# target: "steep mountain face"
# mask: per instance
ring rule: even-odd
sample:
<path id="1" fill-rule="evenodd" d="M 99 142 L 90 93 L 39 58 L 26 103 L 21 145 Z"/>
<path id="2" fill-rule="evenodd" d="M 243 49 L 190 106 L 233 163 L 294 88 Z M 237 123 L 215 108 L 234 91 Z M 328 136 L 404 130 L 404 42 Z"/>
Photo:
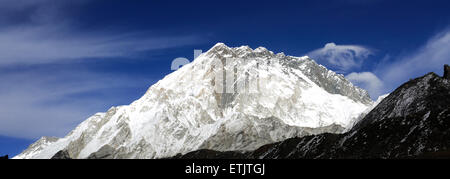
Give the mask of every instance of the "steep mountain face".
<path id="1" fill-rule="evenodd" d="M 325 133 L 341 133 L 352 126 L 354 120 L 373 103 L 366 91 L 354 86 L 341 75 L 335 73 L 316 63 L 308 57 L 293 57 L 282 54 L 276 54 L 261 47 L 254 50 L 246 46 L 235 48 L 231 48 L 219 43 L 207 52 L 201 55 L 191 63 L 184 66 L 149 88 L 142 98 L 127 106 L 112 107 L 107 113 L 99 113 L 86 120 L 64 138 L 53 140 L 42 139 L 14 158 L 50 158 L 56 155 L 73 158 L 158 158 L 174 156 L 179 153 L 185 153 L 200 149 L 208 149 L 220 151 L 252 151 L 263 145 L 280 141 L 290 138 Z"/>
<path id="2" fill-rule="evenodd" d="M 430 73 L 424 76 L 405 83 L 385 98 L 352 129 L 348 132 L 343 134 L 323 134 L 289 139 L 282 142 L 266 145 L 252 152 L 243 153 L 237 152 L 218 152 L 210 150 L 202 150 L 176 156 L 175 158 L 450 158 L 450 80 L 448 76 L 450 69 L 446 64 L 444 77 L 440 77 L 434 73 Z"/>

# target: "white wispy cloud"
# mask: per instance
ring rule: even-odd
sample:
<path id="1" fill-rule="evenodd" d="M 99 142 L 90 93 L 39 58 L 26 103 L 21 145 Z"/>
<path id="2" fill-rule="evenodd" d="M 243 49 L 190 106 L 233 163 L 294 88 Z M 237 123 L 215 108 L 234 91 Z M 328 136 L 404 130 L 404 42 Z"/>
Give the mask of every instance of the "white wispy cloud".
<path id="1" fill-rule="evenodd" d="M 156 37 L 144 32 L 128 32 L 124 33 L 114 32 L 95 32 L 83 33 L 73 32 L 67 25 L 52 25 L 54 26 L 45 25 L 43 26 L 37 26 L 17 27 L 0 30 L 0 65 L 6 65 L 16 63 L 46 63 L 61 60 L 87 58 L 102 58 L 128 56 L 145 51 L 163 49 L 198 43 L 201 42 L 201 38 L 197 36 L 188 36 Z"/>
<path id="2" fill-rule="evenodd" d="M 409 79 L 419 77 L 429 72 L 434 72 L 438 74 L 442 74 L 443 70 L 443 64 L 450 64 L 450 29 L 446 29 L 431 38 L 422 46 L 406 55 L 399 57 L 394 61 L 386 62 L 378 66 L 375 72 L 387 85 L 386 91 L 392 90 L 399 85 L 409 80 Z"/>
<path id="3" fill-rule="evenodd" d="M 357 45 L 337 45 L 334 43 L 327 43 L 323 48 L 317 49 L 307 54 L 311 57 L 316 60 L 320 63 L 332 68 L 339 72 L 348 72 L 348 71 L 356 68 L 360 68 L 364 60 L 374 53 L 370 49 L 363 46 Z"/>
<path id="4" fill-rule="evenodd" d="M 375 98 L 383 94 L 382 92 L 383 90 L 383 82 L 374 74 L 370 72 L 364 72 L 358 73 L 354 72 L 345 76 L 346 78 L 354 84 L 368 91 L 371 97 L 375 97 Z"/>

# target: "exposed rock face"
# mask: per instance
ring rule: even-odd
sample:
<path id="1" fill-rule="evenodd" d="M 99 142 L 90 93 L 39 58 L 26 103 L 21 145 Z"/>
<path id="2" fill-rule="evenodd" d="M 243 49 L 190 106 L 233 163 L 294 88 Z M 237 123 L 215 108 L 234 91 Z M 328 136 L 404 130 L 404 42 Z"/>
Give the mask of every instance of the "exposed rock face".
<path id="1" fill-rule="evenodd" d="M 449 79 L 450 79 L 450 66 L 446 64 L 444 67 L 444 78 Z"/>
<path id="2" fill-rule="evenodd" d="M 113 157 L 114 152 L 114 148 L 110 147 L 112 146 L 106 145 L 104 146 L 100 149 L 100 150 L 96 152 L 91 154 L 88 158 L 89 159 L 112 159 Z"/>
<path id="3" fill-rule="evenodd" d="M 71 158 L 68 151 L 66 150 L 62 150 L 58 152 L 50 159 L 71 159 Z"/>
<path id="4" fill-rule="evenodd" d="M 211 150 L 206 149 L 202 149 L 197 151 L 191 152 L 184 155 L 180 154 L 170 158 L 171 159 L 250 159 L 252 158 L 251 153 L 252 152 L 244 153 L 232 151 L 222 152 Z"/>
<path id="5" fill-rule="evenodd" d="M 7 155 L 3 156 L 0 156 L 0 159 L 9 159 L 9 156 Z"/>
<path id="6" fill-rule="evenodd" d="M 204 150 L 189 153 L 183 156 L 179 155 L 174 158 L 264 158 L 268 159 L 281 158 L 450 158 L 450 80 L 439 76 L 433 73 L 430 73 L 422 77 L 412 80 L 402 85 L 383 100 L 351 130 L 344 134 L 323 134 L 289 139 L 282 142 L 266 145 L 252 152 L 243 153 L 219 152 Z"/>

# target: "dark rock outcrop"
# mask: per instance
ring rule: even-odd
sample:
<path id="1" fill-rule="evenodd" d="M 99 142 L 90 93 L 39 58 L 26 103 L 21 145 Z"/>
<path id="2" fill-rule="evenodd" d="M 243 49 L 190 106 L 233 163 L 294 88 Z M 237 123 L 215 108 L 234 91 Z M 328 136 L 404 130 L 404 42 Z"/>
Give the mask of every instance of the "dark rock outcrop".
<path id="1" fill-rule="evenodd" d="M 113 158 L 113 154 L 115 150 L 111 146 L 107 145 L 105 145 L 96 152 L 92 153 L 87 159 L 111 159 Z M 68 151 L 66 150 L 61 150 L 55 154 L 51 159 L 72 159 Z"/>
<path id="2" fill-rule="evenodd" d="M 444 76 L 443 77 L 447 79 L 450 79 L 450 66 L 446 64 L 444 67 Z"/>
<path id="3" fill-rule="evenodd" d="M 234 152 L 222 152 L 203 150 L 192 152 L 185 155 L 178 155 L 172 158 L 192 159 L 203 158 L 228 159 L 246 159 L 307 158 L 389 158 L 450 158 L 450 92 L 449 67 L 445 66 L 444 78 L 431 73 L 403 84 L 387 97 L 369 113 L 351 130 L 344 134 L 323 134 L 290 139 L 280 142 L 263 146 L 256 150 L 248 153 Z"/>
<path id="4" fill-rule="evenodd" d="M 250 153 L 244 153 L 232 151 L 224 152 L 220 152 L 212 150 L 202 149 L 204 150 L 200 150 L 188 153 L 184 155 L 179 154 L 171 158 L 174 159 L 243 159 L 248 158 Z"/>
<path id="5" fill-rule="evenodd" d="M 55 154 L 51 159 L 71 159 L 70 155 L 67 150 L 61 150 Z"/>
<path id="6" fill-rule="evenodd" d="M 0 156 L 0 159 L 9 159 L 9 156 L 7 155 L 3 156 Z"/>
<path id="7" fill-rule="evenodd" d="M 96 152 L 93 153 L 89 155 L 88 159 L 111 159 L 113 158 L 113 154 L 115 150 L 115 149 L 108 145 L 105 145 Z"/>

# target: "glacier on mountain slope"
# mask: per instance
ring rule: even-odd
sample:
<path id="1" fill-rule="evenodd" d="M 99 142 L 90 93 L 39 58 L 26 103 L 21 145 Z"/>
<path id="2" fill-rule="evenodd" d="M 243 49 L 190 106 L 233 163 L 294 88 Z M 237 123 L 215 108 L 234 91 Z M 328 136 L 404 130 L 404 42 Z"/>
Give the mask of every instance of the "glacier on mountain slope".
<path id="1" fill-rule="evenodd" d="M 376 101 L 371 104 L 373 105 L 371 105 L 362 112 L 360 114 L 357 118 L 353 118 L 348 124 L 345 128 L 345 132 L 349 131 L 351 129 L 361 120 L 370 112 L 382 101 L 388 96 L 390 95 L 389 93 L 387 94 L 385 94 L 378 97 Z"/>
<path id="2" fill-rule="evenodd" d="M 373 103 L 366 91 L 354 86 L 342 76 L 335 73 L 316 63 L 308 57 L 294 57 L 274 53 L 262 47 L 253 50 L 247 46 L 230 48 L 220 42 L 207 52 L 201 55 L 191 63 L 170 74 L 149 88 L 141 98 L 126 106 L 113 107 L 105 113 L 98 113 L 86 120 L 64 138 L 52 139 L 44 137 L 14 158 L 50 158 L 60 150 L 66 150 L 72 158 L 87 158 L 106 147 L 112 149 L 111 158 L 158 158 L 174 156 L 179 153 L 185 153 L 199 149 L 210 149 L 223 151 L 232 150 L 253 150 L 263 145 L 290 138 L 327 132 L 334 133 L 341 133 Z M 217 72 L 219 68 L 234 72 L 234 80 L 229 82 L 227 73 L 224 85 L 228 83 L 236 90 L 236 85 L 257 82 L 256 88 L 250 93 L 248 89 L 234 93 L 217 93 Z M 217 66 L 217 60 L 228 63 L 222 67 Z"/>

